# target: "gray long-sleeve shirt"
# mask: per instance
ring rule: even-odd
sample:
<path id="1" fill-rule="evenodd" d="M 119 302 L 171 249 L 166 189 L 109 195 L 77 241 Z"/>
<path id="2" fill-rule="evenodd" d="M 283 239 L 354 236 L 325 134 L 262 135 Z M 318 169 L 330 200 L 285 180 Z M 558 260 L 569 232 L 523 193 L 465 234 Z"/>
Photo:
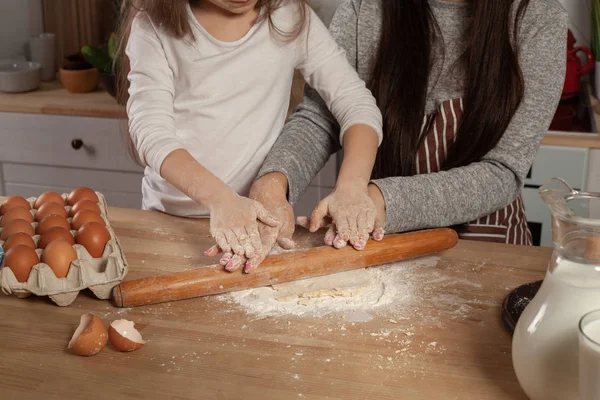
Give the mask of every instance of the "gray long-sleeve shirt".
<path id="1" fill-rule="evenodd" d="M 408 177 L 393 177 L 372 181 L 380 188 L 386 203 L 386 231 L 394 232 L 456 225 L 476 220 L 508 205 L 519 195 L 538 148 L 551 122 L 563 87 L 566 64 L 566 39 L 568 16 L 556 0 L 531 0 L 519 30 L 519 55 L 525 83 L 525 96 L 503 137 L 495 147 L 478 162 L 451 170 Z M 276 171 L 285 174 L 289 182 L 289 199 L 292 204 L 299 198 L 330 156 L 341 148 L 337 140 L 339 126 L 317 93 L 308 86 L 303 102 L 299 105 L 266 159 L 259 176 Z M 432 114 L 443 101 L 463 96 L 464 79 L 454 65 L 466 47 L 466 33 L 472 18 L 470 3 L 456 3 L 439 0 L 429 0 L 444 39 L 444 57 L 437 57 L 431 73 L 428 88 L 426 112 Z M 348 0 L 337 10 L 329 29 L 363 80 L 368 81 L 381 34 L 382 9 L 380 0 Z"/>

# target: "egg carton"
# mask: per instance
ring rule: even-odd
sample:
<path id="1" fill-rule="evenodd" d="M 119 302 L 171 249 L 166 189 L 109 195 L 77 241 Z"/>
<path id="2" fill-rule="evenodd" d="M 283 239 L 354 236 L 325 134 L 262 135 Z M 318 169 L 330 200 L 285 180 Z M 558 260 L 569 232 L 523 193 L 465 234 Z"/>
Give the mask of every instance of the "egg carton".
<path id="1" fill-rule="evenodd" d="M 90 289 L 98 299 L 109 299 L 113 288 L 123 280 L 128 271 L 128 265 L 119 241 L 108 221 L 106 200 L 101 193 L 95 192 L 98 196 L 101 213 L 111 237 L 106 246 L 103 255 L 99 258 L 93 258 L 83 246 L 77 244 L 73 245 L 78 257 L 71 265 L 67 276 L 63 278 L 57 278 L 51 268 L 45 263 L 35 264 L 26 282 L 18 282 L 11 269 L 5 267 L 5 260 L 2 260 L 0 271 L 0 283 L 2 291 L 8 295 L 14 295 L 19 298 L 27 298 L 33 294 L 39 296 L 48 296 L 57 306 L 68 306 L 74 301 L 81 290 Z M 37 246 L 40 236 L 36 234 L 33 239 Z M 29 198 L 28 200 L 32 206 L 37 198 Z M 41 256 L 42 250 L 37 248 L 36 253 Z M 35 230 L 37 222 L 31 223 Z M 71 206 L 66 206 L 66 211 L 70 211 Z M 74 236 L 77 231 L 70 231 Z M 67 193 L 61 196 L 66 199 Z M 37 210 L 31 210 L 34 215 Z M 5 244 L 0 239 L 0 245 Z M 71 218 L 67 219 L 71 222 Z"/>

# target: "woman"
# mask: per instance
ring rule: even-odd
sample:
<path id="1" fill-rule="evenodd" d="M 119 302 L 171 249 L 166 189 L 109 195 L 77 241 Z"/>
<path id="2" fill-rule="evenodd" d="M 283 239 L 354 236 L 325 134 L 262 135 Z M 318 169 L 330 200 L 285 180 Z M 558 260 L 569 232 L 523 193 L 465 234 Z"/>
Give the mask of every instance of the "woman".
<path id="1" fill-rule="evenodd" d="M 378 211 L 377 219 L 389 233 L 437 227 L 454 227 L 461 238 L 531 245 L 531 235 L 528 229 L 520 192 L 539 146 L 550 124 L 561 94 L 566 62 L 567 14 L 555 0 L 473 0 L 469 1 L 415 0 L 350 0 L 339 7 L 329 29 L 364 80 L 368 82 L 382 112 L 384 120 L 384 140 L 379 150 L 369 191 Z M 288 207 L 289 212 L 286 226 L 281 231 L 269 230 L 273 238 L 292 235 L 294 221 L 285 197 L 293 204 L 305 190 L 331 154 L 340 149 L 335 137 L 339 128 L 319 97 L 312 89 L 307 89 L 305 99 L 287 125 L 267 158 L 250 194 L 269 208 Z M 319 205 L 310 219 L 299 219 L 313 231 L 323 224 L 324 211 Z M 330 227 L 325 242 L 331 244 L 336 227 Z"/>

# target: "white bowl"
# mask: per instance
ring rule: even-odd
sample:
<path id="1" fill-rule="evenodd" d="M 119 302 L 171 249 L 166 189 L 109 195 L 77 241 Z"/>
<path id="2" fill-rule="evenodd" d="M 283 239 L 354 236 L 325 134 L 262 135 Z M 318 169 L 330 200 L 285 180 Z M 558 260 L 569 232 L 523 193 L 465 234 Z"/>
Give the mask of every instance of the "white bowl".
<path id="1" fill-rule="evenodd" d="M 31 91 L 36 89 L 39 87 L 41 79 L 41 64 L 34 62 L 23 62 L 0 63 L 0 92 L 17 93 Z"/>

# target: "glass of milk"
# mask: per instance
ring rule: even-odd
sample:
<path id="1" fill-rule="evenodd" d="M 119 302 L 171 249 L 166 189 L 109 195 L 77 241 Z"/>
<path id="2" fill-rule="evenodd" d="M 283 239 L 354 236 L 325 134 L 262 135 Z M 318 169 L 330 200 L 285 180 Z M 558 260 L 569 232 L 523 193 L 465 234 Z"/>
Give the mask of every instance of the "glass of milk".
<path id="1" fill-rule="evenodd" d="M 580 395 L 580 400 L 600 400 L 600 310 L 596 310 L 584 315 L 580 321 L 579 326 L 579 373 Z"/>

